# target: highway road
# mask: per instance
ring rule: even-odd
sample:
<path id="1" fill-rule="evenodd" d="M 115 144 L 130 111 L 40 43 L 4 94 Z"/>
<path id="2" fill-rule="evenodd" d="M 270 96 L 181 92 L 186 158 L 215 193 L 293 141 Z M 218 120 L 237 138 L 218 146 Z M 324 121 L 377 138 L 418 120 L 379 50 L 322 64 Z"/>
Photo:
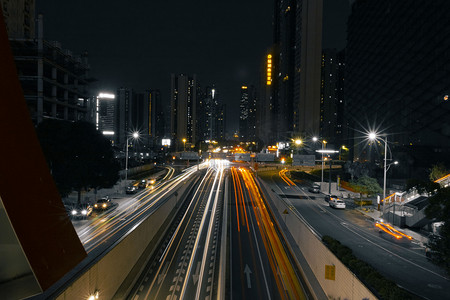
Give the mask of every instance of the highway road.
<path id="1" fill-rule="evenodd" d="M 230 213 L 230 283 L 230 299 L 307 299 L 305 290 L 299 277 L 299 273 L 282 236 L 279 231 L 254 180 L 253 175 L 248 169 L 231 167 L 232 183 Z"/>
<path id="2" fill-rule="evenodd" d="M 226 254 L 221 251 L 220 247 L 222 235 L 221 230 L 221 216 L 224 200 L 224 189 L 226 161 L 212 161 L 210 167 L 205 171 L 201 182 L 195 187 L 187 198 L 177 220 L 172 226 L 168 235 L 148 264 L 128 298 L 129 299 L 212 299 L 214 295 L 222 293 L 219 277 L 222 272 L 220 262 L 221 256 Z"/>
<path id="3" fill-rule="evenodd" d="M 172 177 L 174 173 L 172 168 L 169 170 L 165 178 L 153 186 L 150 186 L 129 197 L 118 200 L 113 199 L 113 207 L 103 212 L 95 213 L 86 220 L 75 220 L 72 222 L 77 233 L 89 256 L 93 257 L 102 252 L 109 247 L 135 227 L 145 218 L 157 210 L 160 205 L 164 203 L 168 198 L 177 196 L 175 193 L 182 185 L 191 183 L 195 178 L 197 167 L 191 167 L 176 177 Z"/>
<path id="4" fill-rule="evenodd" d="M 293 185 L 281 178 L 279 174 L 274 174 L 263 178 L 269 183 L 274 191 L 295 207 L 296 213 L 320 236 L 328 235 L 338 240 L 343 244 L 351 248 L 355 256 L 369 263 L 385 276 L 411 292 L 426 299 L 449 299 L 450 282 L 442 269 L 429 262 L 425 256 L 424 247 L 416 241 L 403 238 L 399 240 L 386 233 L 382 233 L 376 228 L 373 220 L 368 218 L 349 206 L 343 210 L 334 209 L 328 206 L 323 194 L 313 194 L 308 192 L 306 186 L 298 185 Z"/>
<path id="5" fill-rule="evenodd" d="M 247 169 L 231 166 L 224 160 L 212 160 L 209 168 L 187 198 L 167 236 L 157 248 L 142 272 L 127 299 L 137 300 L 146 299 L 309 299 L 310 294 L 305 290 L 294 260 L 268 210 L 251 172 Z"/>

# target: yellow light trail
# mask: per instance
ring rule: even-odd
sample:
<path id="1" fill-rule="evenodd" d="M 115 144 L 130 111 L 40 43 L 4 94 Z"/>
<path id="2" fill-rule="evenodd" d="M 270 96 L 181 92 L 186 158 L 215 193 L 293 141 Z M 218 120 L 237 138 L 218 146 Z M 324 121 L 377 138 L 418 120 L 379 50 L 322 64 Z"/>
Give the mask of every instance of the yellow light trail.
<path id="1" fill-rule="evenodd" d="M 374 225 L 379 228 L 385 232 L 397 238 L 398 239 L 400 239 L 404 237 L 409 238 L 407 239 L 412 240 L 412 237 L 396 229 L 392 226 L 389 224 L 382 222 L 378 222 Z"/>
<path id="2" fill-rule="evenodd" d="M 238 196 L 238 194 L 236 188 L 237 183 L 236 182 L 236 177 L 235 172 L 236 174 L 236 169 L 233 167 L 231 170 L 232 178 L 233 182 L 233 186 L 235 195 L 236 207 L 236 215 L 238 227 L 238 232 L 240 232 L 240 228 L 239 213 Z"/>
<path id="3" fill-rule="evenodd" d="M 266 208 L 263 198 L 254 180 L 253 175 L 247 170 L 241 169 L 245 184 L 249 192 L 255 216 L 259 219 L 258 224 L 266 249 L 267 253 L 270 253 L 269 260 L 271 267 L 277 281 L 277 284 L 280 294 L 283 298 L 298 299 L 306 299 L 300 283 L 290 261 L 278 234 L 271 219 L 270 214 Z M 284 290 L 287 290 L 288 295 L 284 294 Z M 282 282 L 278 282 L 279 278 Z M 277 272 L 279 276 L 276 276 Z"/>
<path id="4" fill-rule="evenodd" d="M 283 181 L 285 181 L 289 186 L 293 186 L 296 184 L 293 181 L 288 178 L 285 174 L 288 170 L 284 169 L 279 172 L 279 175 Z"/>
<path id="5" fill-rule="evenodd" d="M 97 219 L 89 226 L 88 230 L 94 228 L 94 230 L 88 233 L 86 232 L 80 233 L 79 236 L 82 240 L 83 246 L 94 240 L 95 244 L 91 248 L 87 249 L 88 253 L 92 251 L 102 243 L 121 230 L 126 226 L 140 217 L 166 196 L 169 192 L 179 184 L 191 176 L 195 171 L 194 170 L 184 173 L 175 180 L 159 186 L 152 190 L 148 189 L 148 192 L 131 205 L 130 205 L 123 211 L 111 217 L 107 215 Z M 160 194 L 147 198 L 151 193 L 155 193 L 159 190 Z M 84 234 L 88 234 L 88 238 L 82 238 Z M 149 206 L 143 207 L 146 205 L 153 200 L 153 201 Z M 135 214 L 138 209 L 142 209 L 139 213 Z M 133 217 L 129 219 L 125 219 L 131 216 Z M 108 230 L 112 230 L 109 233 Z M 104 236 L 100 239 L 103 234 Z"/>

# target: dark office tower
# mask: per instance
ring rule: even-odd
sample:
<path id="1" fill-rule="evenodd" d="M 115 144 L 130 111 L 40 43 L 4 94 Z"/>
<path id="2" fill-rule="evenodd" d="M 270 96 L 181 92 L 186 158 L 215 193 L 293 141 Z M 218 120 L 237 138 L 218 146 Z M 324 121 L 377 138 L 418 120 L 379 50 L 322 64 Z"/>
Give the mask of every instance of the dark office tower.
<path id="1" fill-rule="evenodd" d="M 6 26 L 9 38 L 16 39 L 31 39 L 35 38 L 35 0 L 17 0 L 11 1 L 7 0 L 5 1 L 1 1 L 0 4 L 2 8 Z"/>
<path id="2" fill-rule="evenodd" d="M 197 136 L 199 141 L 209 140 L 211 135 L 210 124 L 212 116 L 210 105 L 211 105 L 211 101 L 208 95 L 208 86 L 204 92 L 198 84 L 197 90 L 197 115 L 196 113 L 197 119 Z"/>
<path id="3" fill-rule="evenodd" d="M 221 141 L 225 140 L 226 136 L 226 105 L 222 103 L 219 101 L 217 106 L 216 109 L 216 113 L 215 134 L 215 140 Z"/>
<path id="4" fill-rule="evenodd" d="M 321 111 L 320 136 L 328 142 L 328 146 L 332 146 L 332 148 L 337 149 L 343 145 L 343 119 L 344 97 L 343 89 L 344 77 L 344 69 L 345 65 L 344 56 L 344 52 L 337 53 L 336 49 L 327 49 L 323 51 L 322 58 L 322 71 L 321 94 Z"/>
<path id="5" fill-rule="evenodd" d="M 276 140 L 284 140 L 292 136 L 294 129 L 294 86 L 296 73 L 295 70 L 296 40 L 300 38 L 296 26 L 297 10 L 296 12 L 297 0 L 277 0 L 275 10 L 275 21 L 274 36 L 275 50 L 272 63 L 275 107 L 275 129 L 277 133 Z"/>
<path id="6" fill-rule="evenodd" d="M 178 150 L 182 150 L 184 145 L 183 139 L 186 139 L 186 144 L 195 145 L 196 141 L 196 105 L 197 100 L 196 96 L 197 92 L 197 84 L 196 75 L 190 76 L 182 74 L 176 75 L 171 73 L 171 132 L 172 138 Z"/>
<path id="7" fill-rule="evenodd" d="M 165 117 L 161 95 L 160 91 L 159 89 L 149 90 L 147 94 L 148 95 L 149 107 L 150 111 L 148 112 L 149 118 L 148 124 L 149 128 L 149 135 L 153 145 L 161 145 L 162 139 L 165 135 Z"/>
<path id="8" fill-rule="evenodd" d="M 241 89 L 240 108 L 239 131 L 239 136 L 241 141 L 245 142 L 256 141 L 256 92 L 254 86 L 242 86 Z"/>
<path id="9" fill-rule="evenodd" d="M 318 134 L 320 125 L 320 92 L 322 21 L 322 10 L 323 4 L 322 0 L 275 0 L 274 24 L 273 93 L 274 111 L 276 115 L 276 121 L 277 139 L 284 140 L 294 135 L 303 134 Z"/>
<path id="10" fill-rule="evenodd" d="M 273 76 L 275 68 L 273 54 L 273 50 L 265 55 L 261 64 L 259 85 L 258 86 L 258 98 L 256 110 L 256 126 L 257 130 L 256 135 L 265 145 L 269 145 L 272 141 L 276 141 L 276 117 L 274 107 L 274 98 L 275 96 L 273 92 L 275 85 L 278 81 L 273 80 Z"/>
<path id="11" fill-rule="evenodd" d="M 116 130 L 115 137 L 116 145 L 119 147 L 125 146 L 127 138 L 131 136 L 133 132 L 137 128 L 133 128 L 131 118 L 132 101 L 134 93 L 132 89 L 124 88 L 122 87 L 117 90 L 116 99 L 117 99 L 116 104 Z"/>
<path id="12" fill-rule="evenodd" d="M 447 15 L 450 10 L 450 1 L 444 0 L 427 1 L 411 0 L 401 0 L 395 1 L 382 0 L 378 1 L 355 1 L 348 22 L 346 69 L 346 103 L 352 127 L 358 130 L 377 129 L 387 134 L 390 147 L 396 159 L 404 157 L 404 162 L 401 169 L 405 171 L 409 167 L 416 170 L 420 167 L 427 167 L 437 161 L 448 162 L 450 146 L 450 103 L 448 99 L 450 70 L 450 20 Z M 355 151 L 355 159 L 359 158 L 361 152 Z M 355 139 L 363 134 L 356 131 Z"/>
<path id="13" fill-rule="evenodd" d="M 151 114 L 151 109 L 150 96 L 148 91 L 142 93 L 134 93 L 132 98 L 131 113 L 131 125 L 132 131 L 136 131 L 139 132 L 139 141 L 138 145 L 140 146 L 139 150 L 141 151 L 146 147 L 150 146 L 151 140 L 150 126 Z"/>

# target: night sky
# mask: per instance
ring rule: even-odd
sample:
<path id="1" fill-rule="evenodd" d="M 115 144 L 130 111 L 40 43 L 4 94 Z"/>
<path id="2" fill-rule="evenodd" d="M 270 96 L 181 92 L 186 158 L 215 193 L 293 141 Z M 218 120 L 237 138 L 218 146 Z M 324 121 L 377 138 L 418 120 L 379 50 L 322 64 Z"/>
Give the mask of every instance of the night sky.
<path id="1" fill-rule="evenodd" d="M 44 39 L 60 41 L 63 48 L 78 54 L 88 50 L 91 76 L 99 80 L 91 89 L 92 95 L 101 90 L 113 92 L 120 87 L 126 87 L 141 91 L 148 89 L 160 89 L 164 100 L 169 101 L 170 85 L 170 73 L 196 74 L 202 87 L 215 84 L 223 101 L 228 105 L 228 130 L 236 130 L 238 126 L 238 105 L 241 85 L 256 83 L 261 62 L 266 51 L 272 44 L 272 26 L 273 0 L 219 1 L 204 0 L 188 1 L 147 1 L 137 0 L 129 1 L 117 0 L 101 1 L 83 0 L 75 1 L 37 0 L 36 11 L 44 15 Z M 323 48 L 345 48 L 346 21 L 349 10 L 349 5 L 347 0 L 324 0 L 324 17 Z"/>

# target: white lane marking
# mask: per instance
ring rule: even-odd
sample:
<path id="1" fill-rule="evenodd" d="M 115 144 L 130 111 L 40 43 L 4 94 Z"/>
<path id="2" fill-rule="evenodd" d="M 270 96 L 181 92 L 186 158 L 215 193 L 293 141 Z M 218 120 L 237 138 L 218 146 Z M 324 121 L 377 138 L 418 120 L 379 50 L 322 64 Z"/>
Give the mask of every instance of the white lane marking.
<path id="1" fill-rule="evenodd" d="M 157 280 L 158 285 L 162 282 L 165 277 L 167 272 L 168 265 L 167 262 L 163 268 L 163 270 L 158 276 L 158 282 Z"/>
<path id="2" fill-rule="evenodd" d="M 246 273 L 247 282 L 247 286 L 250 290 L 251 286 L 251 281 L 250 274 L 252 273 L 248 265 L 246 264 L 244 271 L 245 275 Z"/>
<path id="3" fill-rule="evenodd" d="M 197 262 L 197 264 L 195 274 L 193 274 L 192 278 L 193 276 L 193 279 L 194 284 L 195 286 L 199 278 L 200 264 L 200 262 Z"/>

